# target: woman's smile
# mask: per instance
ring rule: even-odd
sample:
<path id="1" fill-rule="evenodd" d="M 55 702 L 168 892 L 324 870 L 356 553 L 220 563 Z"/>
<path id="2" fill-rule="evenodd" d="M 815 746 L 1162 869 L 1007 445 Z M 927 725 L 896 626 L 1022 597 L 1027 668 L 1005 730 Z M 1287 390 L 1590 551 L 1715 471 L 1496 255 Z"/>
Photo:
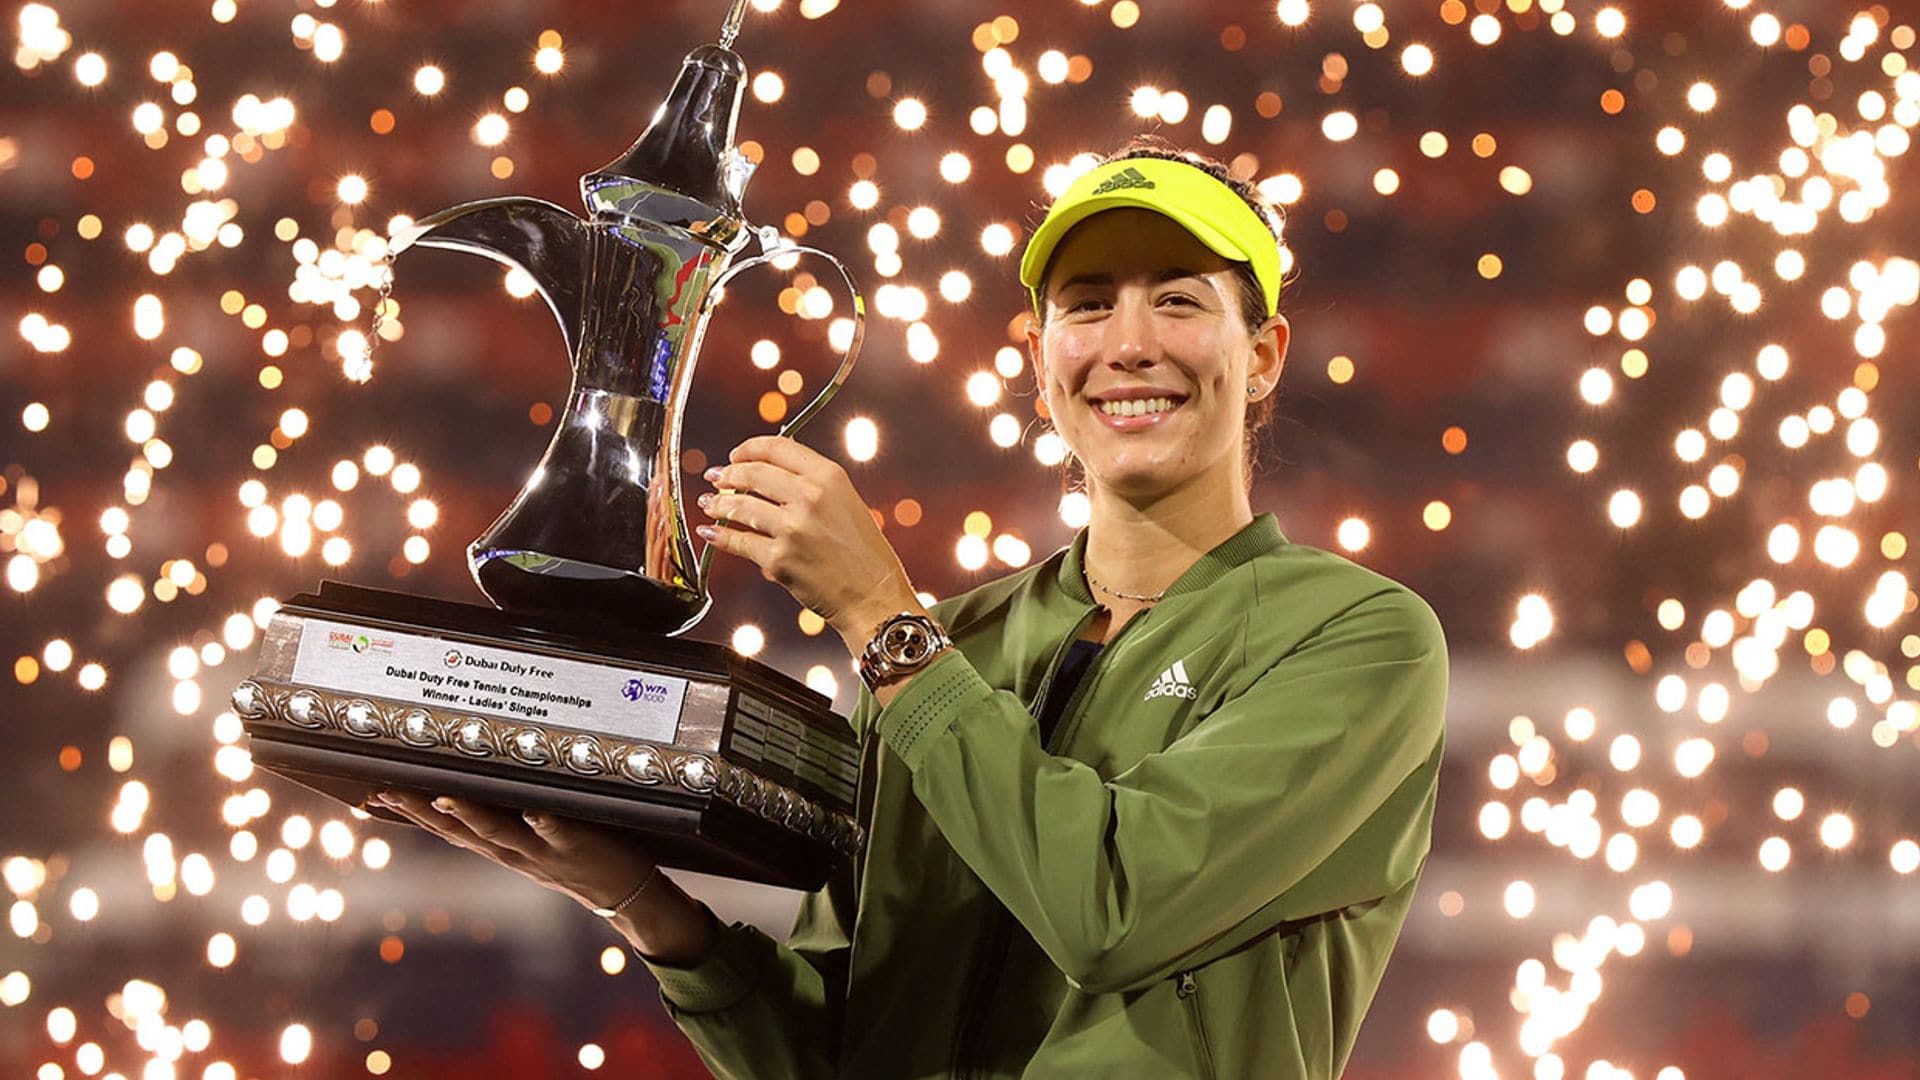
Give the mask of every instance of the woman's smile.
<path id="1" fill-rule="evenodd" d="M 1105 426 L 1112 430 L 1127 432 L 1153 429 L 1168 421 L 1185 403 L 1185 398 L 1169 395 L 1162 395 L 1154 397 L 1095 400 L 1090 402 L 1091 408 Z"/>

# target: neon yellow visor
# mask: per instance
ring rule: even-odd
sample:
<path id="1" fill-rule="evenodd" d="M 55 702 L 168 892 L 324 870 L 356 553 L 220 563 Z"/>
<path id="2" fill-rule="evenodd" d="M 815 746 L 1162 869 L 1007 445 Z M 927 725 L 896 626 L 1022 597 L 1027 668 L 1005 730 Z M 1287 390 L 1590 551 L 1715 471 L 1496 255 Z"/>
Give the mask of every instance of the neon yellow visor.
<path id="1" fill-rule="evenodd" d="M 1158 212 L 1181 225 L 1209 249 L 1227 260 L 1249 263 L 1263 290 L 1268 316 L 1276 314 L 1281 287 L 1281 261 L 1277 239 L 1258 213 L 1228 186 L 1204 170 L 1185 162 L 1158 158 L 1131 158 L 1100 165 L 1081 176 L 1057 199 L 1027 244 L 1020 268 L 1020 281 L 1030 290 L 1036 312 L 1042 310 L 1041 283 L 1055 249 L 1072 228 L 1086 218 L 1109 209 L 1132 207 Z"/>

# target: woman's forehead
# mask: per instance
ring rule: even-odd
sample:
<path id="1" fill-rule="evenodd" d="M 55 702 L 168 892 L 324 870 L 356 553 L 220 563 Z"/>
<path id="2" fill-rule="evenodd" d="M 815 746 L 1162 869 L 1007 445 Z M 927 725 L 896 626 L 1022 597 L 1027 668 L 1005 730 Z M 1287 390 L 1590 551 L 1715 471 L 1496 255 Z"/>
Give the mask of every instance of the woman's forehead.
<path id="1" fill-rule="evenodd" d="M 1232 264 L 1211 250 L 1178 223 L 1161 214 L 1138 208 L 1119 208 L 1098 213 L 1075 225 L 1061 241 L 1048 275 L 1049 281 L 1064 280 L 1063 270 L 1076 276 L 1091 272 L 1114 274 L 1182 268 L 1205 273 L 1229 268 Z"/>

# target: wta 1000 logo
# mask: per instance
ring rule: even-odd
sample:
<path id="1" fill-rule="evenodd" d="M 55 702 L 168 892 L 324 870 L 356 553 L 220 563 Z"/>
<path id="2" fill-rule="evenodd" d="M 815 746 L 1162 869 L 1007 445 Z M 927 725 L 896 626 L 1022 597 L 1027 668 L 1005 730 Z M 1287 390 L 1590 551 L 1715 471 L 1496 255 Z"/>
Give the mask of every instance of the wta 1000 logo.
<path id="1" fill-rule="evenodd" d="M 621 689 L 621 696 L 631 702 L 650 704 L 661 704 L 666 702 L 671 688 L 669 684 L 642 677 L 628 678 Z"/>

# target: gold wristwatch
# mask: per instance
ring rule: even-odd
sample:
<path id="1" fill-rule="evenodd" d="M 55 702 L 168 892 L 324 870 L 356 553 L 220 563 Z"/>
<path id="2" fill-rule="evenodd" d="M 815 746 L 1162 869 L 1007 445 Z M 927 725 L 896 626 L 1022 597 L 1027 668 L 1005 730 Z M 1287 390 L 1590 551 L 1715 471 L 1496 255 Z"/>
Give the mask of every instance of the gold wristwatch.
<path id="1" fill-rule="evenodd" d="M 881 624 L 859 659 L 859 674 L 870 690 L 876 691 L 883 685 L 897 678 L 920 670 L 942 651 L 952 645 L 951 640 L 931 617 L 902 611 Z"/>

